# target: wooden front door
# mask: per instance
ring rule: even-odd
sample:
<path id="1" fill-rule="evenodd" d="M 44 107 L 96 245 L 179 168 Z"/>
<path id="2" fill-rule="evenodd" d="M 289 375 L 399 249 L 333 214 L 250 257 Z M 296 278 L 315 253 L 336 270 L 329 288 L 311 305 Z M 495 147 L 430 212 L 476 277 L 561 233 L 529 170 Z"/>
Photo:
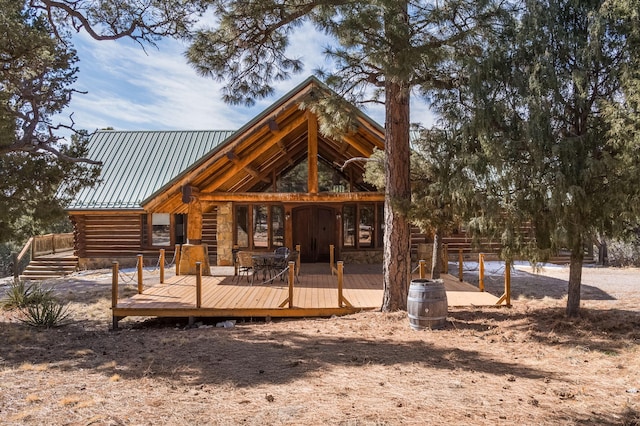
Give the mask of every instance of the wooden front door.
<path id="1" fill-rule="evenodd" d="M 323 206 L 306 206 L 293 209 L 293 237 L 294 247 L 299 244 L 301 253 L 301 261 L 310 263 L 317 262 L 329 262 L 329 245 L 336 245 L 336 220 L 335 209 Z"/>

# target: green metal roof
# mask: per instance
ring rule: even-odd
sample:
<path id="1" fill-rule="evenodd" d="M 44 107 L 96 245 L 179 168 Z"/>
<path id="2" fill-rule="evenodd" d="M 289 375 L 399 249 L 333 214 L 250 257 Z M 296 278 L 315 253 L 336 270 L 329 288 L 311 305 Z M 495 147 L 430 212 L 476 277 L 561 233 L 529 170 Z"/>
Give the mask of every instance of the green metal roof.
<path id="1" fill-rule="evenodd" d="M 102 130 L 95 133 L 90 139 L 88 158 L 102 162 L 101 181 L 93 187 L 83 189 L 67 207 L 67 210 L 136 209 L 141 209 L 141 202 L 221 144 L 236 131 L 217 130 L 205 131 L 122 131 Z"/>

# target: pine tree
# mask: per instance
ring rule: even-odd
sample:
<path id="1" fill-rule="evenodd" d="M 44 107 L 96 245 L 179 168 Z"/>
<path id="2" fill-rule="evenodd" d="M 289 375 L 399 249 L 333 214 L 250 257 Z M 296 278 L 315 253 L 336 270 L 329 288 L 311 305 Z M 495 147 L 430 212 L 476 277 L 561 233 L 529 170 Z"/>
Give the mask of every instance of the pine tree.
<path id="1" fill-rule="evenodd" d="M 0 47 L 0 189 L 0 242 L 23 242 L 29 237 L 45 230 L 52 224 L 64 217 L 63 205 L 70 197 L 82 187 L 93 183 L 97 176 L 97 167 L 87 164 L 90 160 L 82 159 L 86 153 L 87 133 L 77 132 L 69 143 L 62 143 L 56 133 L 60 126 L 51 122 L 51 117 L 62 110 L 69 103 L 77 69 L 75 52 L 60 39 L 52 36 L 51 29 L 46 19 L 22 8 L 19 2 L 0 0 L 0 31 L 3 37 Z M 58 193 L 58 186 L 64 183 L 66 188 Z"/>
<path id="2" fill-rule="evenodd" d="M 218 21 L 214 28 L 200 31 L 194 38 L 187 55 L 189 62 L 202 74 L 226 82 L 224 97 L 229 102 L 250 103 L 273 92 L 272 84 L 300 71 L 303 64 L 299 58 L 288 56 L 287 47 L 291 36 L 305 21 L 332 37 L 336 44 L 327 48 L 326 54 L 334 60 L 335 70 L 321 74 L 329 86 L 346 99 L 357 104 L 364 102 L 385 102 L 386 155 L 385 176 L 386 197 L 385 206 L 384 285 L 383 310 L 389 311 L 406 308 L 410 268 L 410 231 L 408 211 L 411 197 L 409 161 L 409 102 L 412 88 L 419 86 L 423 94 L 457 84 L 457 78 L 449 72 L 450 59 L 455 52 L 473 53 L 479 33 L 499 11 L 492 1 L 445 0 L 437 2 L 396 0 L 348 1 L 321 0 L 312 2 L 281 0 L 244 1 L 231 0 L 212 2 L 212 11 Z M 323 99 L 310 106 L 319 116 L 322 131 L 328 133 L 343 130 L 350 123 L 335 116 L 336 99 Z"/>
<path id="3" fill-rule="evenodd" d="M 633 87 L 637 84 L 638 38 L 638 17 L 612 6 L 615 2 L 566 0 L 526 1 L 524 10 L 502 34 L 500 42 L 491 43 L 484 61 L 468 62 L 474 77 L 468 86 L 469 92 L 455 94 L 462 102 L 452 109 L 462 110 L 466 108 L 469 132 L 481 158 L 476 167 L 480 191 L 484 191 L 484 217 L 476 221 L 479 227 L 500 229 L 507 248 L 506 257 L 510 258 L 523 251 L 547 254 L 562 247 L 571 252 L 567 313 L 571 317 L 579 313 L 581 276 L 584 250 L 597 232 L 612 236 L 623 231 L 627 220 L 637 219 L 640 153 L 637 136 L 630 137 L 632 127 L 639 125 Z M 536 234 L 527 236 L 517 231 L 525 224 L 532 224 Z"/>

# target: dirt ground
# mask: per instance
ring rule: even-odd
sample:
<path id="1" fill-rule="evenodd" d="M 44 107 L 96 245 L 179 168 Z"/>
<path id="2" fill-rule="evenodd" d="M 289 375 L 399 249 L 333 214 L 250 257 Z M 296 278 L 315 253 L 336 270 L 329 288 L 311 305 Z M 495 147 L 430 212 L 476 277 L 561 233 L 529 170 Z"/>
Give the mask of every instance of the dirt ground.
<path id="1" fill-rule="evenodd" d="M 397 425 L 452 424 L 485 425 L 640 425 L 640 270 L 634 269 L 584 268 L 581 317 L 576 319 L 565 318 L 567 268 L 550 268 L 535 276 L 526 266 L 513 273 L 512 308 L 474 307 L 450 309 L 445 330 L 411 331 L 406 314 L 370 312 L 336 318 L 271 321 L 238 321 L 233 328 L 216 327 L 216 321 L 188 328 L 186 321 L 129 318 L 121 321 L 121 331 L 110 331 L 110 276 L 107 270 L 80 274 L 53 282 L 58 296 L 69 301 L 73 317 L 67 326 L 41 332 L 21 324 L 15 311 L 0 311 L 0 424 L 17 425 L 240 425 Z M 496 276 L 486 279 L 487 290 L 497 295 L 503 294 L 502 280 Z M 464 279 L 474 283 L 474 271 L 467 272 Z"/>

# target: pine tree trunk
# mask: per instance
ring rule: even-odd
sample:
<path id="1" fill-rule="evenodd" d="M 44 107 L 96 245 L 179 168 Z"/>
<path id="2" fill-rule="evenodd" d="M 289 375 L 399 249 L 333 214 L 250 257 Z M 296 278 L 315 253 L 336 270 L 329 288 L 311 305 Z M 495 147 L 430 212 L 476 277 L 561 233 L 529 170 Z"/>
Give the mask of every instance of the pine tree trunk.
<path id="1" fill-rule="evenodd" d="M 570 270 L 568 288 L 568 295 L 566 313 L 568 317 L 573 317 L 578 316 L 580 307 L 581 297 L 581 280 L 583 261 L 583 256 L 582 246 L 578 249 L 573 249 L 571 253 L 570 264 Z"/>
<path id="2" fill-rule="evenodd" d="M 439 279 L 441 274 L 442 258 L 442 231 L 440 227 L 437 227 L 434 233 L 433 252 L 432 258 L 431 279 Z"/>
<path id="3" fill-rule="evenodd" d="M 406 310 L 406 306 L 410 277 L 410 224 L 405 209 L 409 205 L 411 193 L 410 188 L 409 162 L 410 158 L 409 143 L 409 84 L 386 81 L 385 110 L 386 114 L 385 129 L 386 136 L 385 147 L 386 154 L 385 177 L 386 184 L 385 205 L 385 225 L 383 275 L 384 292 L 382 307 L 382 311 Z"/>

